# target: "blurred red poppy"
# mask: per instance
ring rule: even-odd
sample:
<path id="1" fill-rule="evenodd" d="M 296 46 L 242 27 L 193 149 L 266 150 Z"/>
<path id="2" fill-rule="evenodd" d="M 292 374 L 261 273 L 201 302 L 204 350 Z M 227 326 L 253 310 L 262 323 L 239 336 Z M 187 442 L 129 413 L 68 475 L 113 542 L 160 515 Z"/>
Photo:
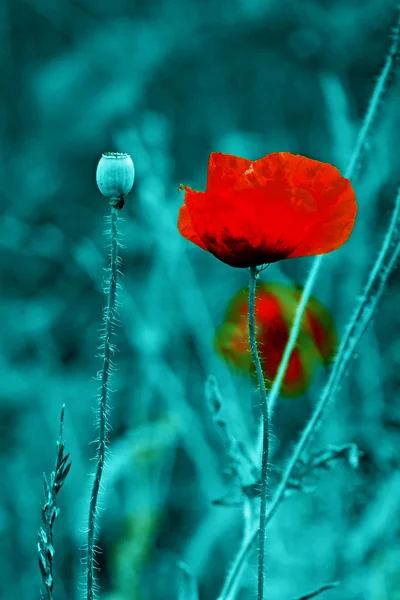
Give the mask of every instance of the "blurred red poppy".
<path id="1" fill-rule="evenodd" d="M 355 194 L 350 181 L 340 175 L 339 170 L 329 164 L 286 152 L 271 153 L 256 161 L 216 152 L 210 155 L 206 191 L 201 193 L 186 186 L 179 187 L 185 191 L 184 204 L 180 209 L 177 227 L 183 236 L 215 256 L 224 263 L 234 267 L 253 267 L 283 259 L 329 253 L 344 244 L 349 237 L 354 225 L 357 209 Z"/>
<path id="2" fill-rule="evenodd" d="M 267 388 L 270 388 L 278 370 L 289 336 L 302 290 L 300 286 L 278 283 L 268 283 L 258 282 L 256 291 L 255 320 L 257 344 Z M 334 356 L 337 344 L 337 339 L 332 317 L 327 309 L 312 296 L 306 307 L 295 347 L 291 355 L 281 389 L 281 396 L 286 397 L 295 397 L 303 394 L 309 386 L 316 368 L 321 364 L 328 365 Z M 248 287 L 239 291 L 232 299 L 227 308 L 222 325 L 218 328 L 215 338 L 215 348 L 225 361 L 242 373 L 255 373 L 249 344 L 248 325 Z"/>

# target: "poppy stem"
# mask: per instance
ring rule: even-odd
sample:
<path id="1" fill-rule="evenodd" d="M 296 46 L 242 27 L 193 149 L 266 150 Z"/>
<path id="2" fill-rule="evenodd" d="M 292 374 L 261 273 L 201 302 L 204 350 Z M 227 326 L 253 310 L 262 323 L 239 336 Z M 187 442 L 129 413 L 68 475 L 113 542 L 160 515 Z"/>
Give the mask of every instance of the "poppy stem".
<path id="1" fill-rule="evenodd" d="M 119 246 L 117 225 L 119 208 L 112 205 L 110 217 L 106 217 L 106 222 L 110 222 L 110 229 L 109 233 L 111 244 L 111 251 L 110 264 L 108 268 L 108 280 L 105 287 L 107 302 L 104 312 L 103 329 L 101 338 L 103 343 L 100 347 L 102 351 L 101 357 L 103 361 L 102 369 L 98 372 L 98 378 L 100 382 L 98 401 L 97 421 L 99 434 L 95 460 L 96 464 L 96 469 L 94 474 L 89 508 L 87 548 L 86 553 L 87 600 L 94 600 L 97 588 L 95 576 L 96 563 L 95 558 L 96 551 L 95 540 L 95 534 L 98 527 L 98 498 L 105 461 L 107 442 L 107 434 L 109 430 L 108 417 L 109 411 L 108 400 L 110 388 L 110 377 L 114 368 L 112 357 L 116 349 L 112 341 L 116 317 L 117 295 L 118 285 L 117 280 L 119 260 L 118 251 Z"/>
<path id="2" fill-rule="evenodd" d="M 268 489 L 267 485 L 269 450 L 269 413 L 266 387 L 257 345 L 255 326 L 255 306 L 256 288 L 259 271 L 257 267 L 250 267 L 249 293 L 248 302 L 248 314 L 249 338 L 252 357 L 256 372 L 261 400 L 262 416 L 262 438 L 263 442 L 262 446 L 261 463 L 261 499 L 260 506 L 259 539 L 258 574 L 258 600 L 263 600 L 264 578 L 265 533 L 266 527 L 266 517 L 267 495 Z"/>
<path id="3" fill-rule="evenodd" d="M 311 443 L 322 422 L 327 409 L 334 399 L 352 358 L 365 330 L 373 317 L 379 300 L 384 290 L 388 278 L 400 257 L 400 187 L 399 187 L 391 222 L 378 257 L 373 267 L 367 283 L 339 348 L 332 371 L 310 419 L 305 427 L 297 444 L 289 460 L 280 482 L 271 501 L 268 513 L 265 518 L 265 529 L 275 514 L 284 498 L 286 489 L 301 456 L 305 450 Z M 233 587 L 237 582 L 237 578 L 261 530 L 254 527 L 247 546 L 242 545 L 228 576 L 218 600 L 225 600 Z"/>
<path id="4" fill-rule="evenodd" d="M 360 131 L 349 163 L 345 173 L 346 179 L 352 179 L 356 174 L 358 164 L 375 119 L 390 74 L 396 62 L 396 57 L 399 51 L 400 35 L 400 14 L 399 7 L 397 7 L 398 12 L 396 24 L 393 30 L 391 46 L 382 71 L 376 84 Z M 315 258 L 303 292 L 302 297 L 297 308 L 295 320 L 285 351 L 284 356 L 288 361 L 297 338 L 298 331 L 297 326 L 301 319 L 325 255 L 319 255 Z M 256 541 L 259 531 L 255 529 L 247 547 L 242 546 L 239 552 L 224 584 L 219 600 L 225 599 L 235 583 L 252 548 Z M 303 449 L 302 440 L 300 440 L 278 489 L 272 501 L 268 515 L 269 522 L 284 496 L 285 488 L 301 450 Z M 269 400 L 273 406 L 279 394 L 280 386 L 287 366 L 286 360 L 282 360 L 279 372 L 273 383 L 269 396 Z M 396 255 L 386 267 L 390 273 L 400 253 L 400 248 L 396 251 Z M 332 381 L 330 377 L 327 386 Z"/>

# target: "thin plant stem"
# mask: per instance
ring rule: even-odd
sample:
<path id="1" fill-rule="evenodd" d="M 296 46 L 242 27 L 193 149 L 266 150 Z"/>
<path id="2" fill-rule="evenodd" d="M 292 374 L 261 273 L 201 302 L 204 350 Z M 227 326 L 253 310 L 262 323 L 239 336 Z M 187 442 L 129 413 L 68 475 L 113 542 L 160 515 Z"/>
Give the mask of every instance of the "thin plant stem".
<path id="1" fill-rule="evenodd" d="M 296 309 L 295 318 L 291 328 L 289 338 L 284 351 L 280 365 L 269 395 L 269 403 L 270 417 L 272 418 L 273 411 L 277 400 L 282 382 L 285 375 L 288 364 L 300 330 L 302 318 L 314 284 L 323 259 L 323 255 L 318 255 L 313 261 L 311 270 L 308 277 L 299 303 Z"/>
<path id="2" fill-rule="evenodd" d="M 112 356 L 115 350 L 112 340 L 115 319 L 117 296 L 118 250 L 118 234 L 117 227 L 118 213 L 111 200 L 110 232 L 111 252 L 108 283 L 105 290 L 107 297 L 107 302 L 104 312 L 104 329 L 102 337 L 103 343 L 101 347 L 103 363 L 99 376 L 101 384 L 99 390 L 97 419 L 99 434 L 96 455 L 96 469 L 94 475 L 89 508 L 87 548 L 87 600 L 94 600 L 96 588 L 95 572 L 95 537 L 97 525 L 98 499 L 104 467 L 107 445 L 107 435 L 109 428 L 107 420 L 108 414 L 108 403 L 110 375 L 113 369 Z"/>
<path id="3" fill-rule="evenodd" d="M 375 86 L 352 153 L 344 175 L 345 178 L 352 179 L 356 171 L 370 132 L 376 116 L 377 111 L 387 84 L 388 78 L 398 51 L 400 32 L 400 6 L 399 4 L 397 21 L 393 30 L 391 47 L 386 57 L 385 63 Z M 324 255 L 318 255 L 315 258 L 300 300 L 296 312 L 294 321 L 286 347 L 275 379 L 269 394 L 269 408 L 271 419 L 273 413 L 283 379 L 285 375 L 293 349 L 295 345 L 300 328 L 302 317 L 318 274 Z"/>
<path id="4" fill-rule="evenodd" d="M 360 157 L 365 146 L 365 142 L 368 136 L 374 121 L 376 113 L 386 87 L 389 75 L 391 71 L 399 49 L 400 27 L 400 3 L 397 7 L 398 14 L 397 20 L 392 32 L 392 42 L 383 67 L 375 86 L 368 106 L 367 112 L 363 120 L 363 123 L 356 141 L 347 169 L 345 177 L 350 178 L 356 170 Z"/>
<path id="5" fill-rule="evenodd" d="M 206 379 L 205 390 L 205 398 L 211 414 L 213 421 L 217 427 L 227 449 L 230 469 L 242 488 L 250 484 L 250 482 L 258 482 L 259 478 L 259 473 L 258 464 L 252 461 L 246 451 L 246 446 L 236 439 L 235 435 L 231 430 L 231 424 L 223 414 L 224 400 L 220 392 L 216 378 L 211 375 Z M 242 499 L 243 521 L 243 529 L 242 544 L 247 545 L 249 538 L 253 532 L 253 528 L 259 519 L 257 503 L 252 500 L 246 494 L 242 494 Z M 234 600 L 240 588 L 240 576 L 237 580 L 238 585 L 234 586 L 226 600 Z"/>
<path id="6" fill-rule="evenodd" d="M 261 467 L 261 495 L 260 508 L 259 531 L 258 579 L 258 600 L 263 600 L 264 578 L 265 535 L 266 521 L 266 513 L 268 485 L 267 477 L 268 473 L 269 443 L 269 422 L 268 403 L 265 382 L 257 346 L 255 326 L 255 305 L 256 287 L 258 276 L 258 272 L 257 267 L 250 267 L 248 310 L 249 339 L 252 357 L 256 372 L 261 400 L 263 441 Z"/>
<path id="7" fill-rule="evenodd" d="M 330 376 L 312 415 L 304 430 L 298 443 L 292 455 L 272 501 L 267 518 L 267 523 L 271 520 L 284 496 L 285 490 L 298 461 L 306 447 L 312 440 L 321 423 L 328 406 L 333 400 L 348 368 L 350 361 L 361 338 L 375 311 L 378 302 L 381 296 L 388 277 L 395 264 L 400 252 L 400 240 L 398 229 L 400 222 L 400 188 L 399 188 L 390 225 L 379 254 L 365 288 L 341 343 Z"/>
<path id="8" fill-rule="evenodd" d="M 400 221 L 400 186 L 396 198 L 395 205 L 390 224 L 377 259 L 370 274 L 365 288 L 347 328 L 341 344 L 328 381 L 321 395 L 320 404 L 325 399 L 318 421 L 313 428 L 308 437 L 307 445 L 310 445 L 315 434 L 319 430 L 319 425 L 328 406 L 336 395 L 357 346 L 374 313 L 385 286 L 387 280 L 399 256 L 400 250 L 400 237 L 399 233 Z"/>
<path id="9" fill-rule="evenodd" d="M 69 453 L 65 454 L 65 444 L 63 440 L 63 431 L 65 407 L 65 403 L 61 410 L 59 433 L 59 438 L 57 442 L 57 455 L 54 469 L 50 476 L 50 482 L 44 473 L 43 476 L 45 503 L 42 508 L 42 526 L 40 527 L 38 536 L 39 540 L 37 545 L 39 565 L 46 594 L 46 597 L 41 590 L 40 595 L 40 600 L 53 600 L 53 588 L 54 584 L 53 563 L 53 559 L 55 551 L 53 541 L 53 533 L 54 523 L 59 514 L 59 510 L 56 503 L 57 496 L 63 486 L 71 467 L 71 461 L 69 461 Z"/>
<path id="10" fill-rule="evenodd" d="M 243 510 L 244 528 L 242 542 L 242 548 L 246 549 L 253 535 L 253 531 L 254 527 L 258 529 L 259 524 L 257 515 L 254 512 L 254 503 L 248 498 L 244 498 L 243 505 Z M 245 566 L 245 562 L 243 562 L 241 566 L 239 574 L 229 592 L 227 596 L 219 596 L 217 600 L 234 600 L 240 588 L 239 585 L 242 572 Z"/>
<path id="11" fill-rule="evenodd" d="M 347 370 L 356 348 L 373 316 L 389 276 L 400 255 L 400 189 L 399 187 L 391 221 L 381 249 L 372 271 L 338 351 L 332 371 L 318 403 L 295 448 L 272 500 L 265 521 L 266 528 L 284 498 L 285 492 L 298 460 L 318 429 L 328 406 L 333 400 Z M 242 545 L 228 576 L 221 594 L 218 600 L 225 600 L 232 586 L 236 585 L 236 578 L 243 569 L 243 565 L 257 538 L 259 530 L 254 528 L 247 546 Z"/>
<path id="12" fill-rule="evenodd" d="M 339 580 L 331 583 L 325 584 L 321 586 L 316 590 L 312 592 L 306 594 L 294 600 L 309 600 L 312 598 L 314 598 L 319 595 L 325 591 L 332 589 L 338 586 L 340 584 Z"/>
<path id="13" fill-rule="evenodd" d="M 352 179 L 365 147 L 387 84 L 388 79 L 398 53 L 400 34 L 400 6 L 399 4 L 396 23 L 392 33 L 392 42 L 382 70 L 373 91 L 370 102 L 345 173 L 345 178 Z M 297 339 L 304 312 L 309 299 L 320 268 L 323 261 L 324 255 L 319 255 L 315 258 L 296 311 L 294 322 L 290 334 L 277 374 L 269 394 L 269 406 L 270 416 L 272 415 L 276 401 L 278 397 L 281 385 L 287 369 L 291 355 Z M 257 531 L 246 548 L 243 544 L 236 556 L 233 564 L 228 573 L 218 600 L 226 600 L 237 576 L 243 571 L 243 563 L 257 535 Z M 257 456 L 263 445 L 264 432 L 262 426 L 259 433 L 256 452 Z"/>

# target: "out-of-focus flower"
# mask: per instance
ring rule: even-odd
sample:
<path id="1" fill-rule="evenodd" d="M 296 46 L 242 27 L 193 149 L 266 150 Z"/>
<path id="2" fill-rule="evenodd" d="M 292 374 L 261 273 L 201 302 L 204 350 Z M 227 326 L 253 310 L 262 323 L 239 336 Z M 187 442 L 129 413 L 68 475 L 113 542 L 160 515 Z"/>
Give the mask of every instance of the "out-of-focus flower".
<path id="1" fill-rule="evenodd" d="M 281 283 L 270 283 L 258 282 L 256 290 L 255 313 L 255 321 L 257 344 L 267 388 L 270 388 L 278 370 L 289 336 L 302 290 L 300 286 Z M 291 355 L 281 389 L 281 396 L 290 398 L 304 394 L 311 382 L 316 368 L 322 364 L 327 366 L 334 357 L 337 344 L 337 339 L 333 320 L 328 310 L 314 297 L 310 298 L 304 313 L 296 345 Z M 225 312 L 223 322 L 216 332 L 214 344 L 217 352 L 227 363 L 242 373 L 254 374 L 254 367 L 249 344 L 248 321 L 248 290 L 246 286 L 233 296 Z"/>
<path id="2" fill-rule="evenodd" d="M 210 154 L 206 192 L 201 192 L 182 185 L 179 189 L 185 191 L 184 204 L 180 209 L 177 228 L 185 238 L 211 253 L 224 263 L 234 267 L 253 267 L 285 259 L 329 253 L 344 244 L 349 237 L 354 226 L 357 209 L 355 194 L 349 180 L 341 176 L 339 170 L 329 164 L 286 152 L 276 152 L 254 161 L 222 153 Z"/>

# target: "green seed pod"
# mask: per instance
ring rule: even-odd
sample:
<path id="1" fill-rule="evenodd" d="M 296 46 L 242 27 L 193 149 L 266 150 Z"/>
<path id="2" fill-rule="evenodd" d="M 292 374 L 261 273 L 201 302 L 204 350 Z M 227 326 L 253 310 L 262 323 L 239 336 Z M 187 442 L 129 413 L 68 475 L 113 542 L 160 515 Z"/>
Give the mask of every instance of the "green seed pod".
<path id="1" fill-rule="evenodd" d="M 107 198 L 115 200 L 123 198 L 132 189 L 135 175 L 135 171 L 133 162 L 129 154 L 121 153 L 108 152 L 103 154 L 97 166 L 96 177 L 96 182 L 101 193 Z"/>

